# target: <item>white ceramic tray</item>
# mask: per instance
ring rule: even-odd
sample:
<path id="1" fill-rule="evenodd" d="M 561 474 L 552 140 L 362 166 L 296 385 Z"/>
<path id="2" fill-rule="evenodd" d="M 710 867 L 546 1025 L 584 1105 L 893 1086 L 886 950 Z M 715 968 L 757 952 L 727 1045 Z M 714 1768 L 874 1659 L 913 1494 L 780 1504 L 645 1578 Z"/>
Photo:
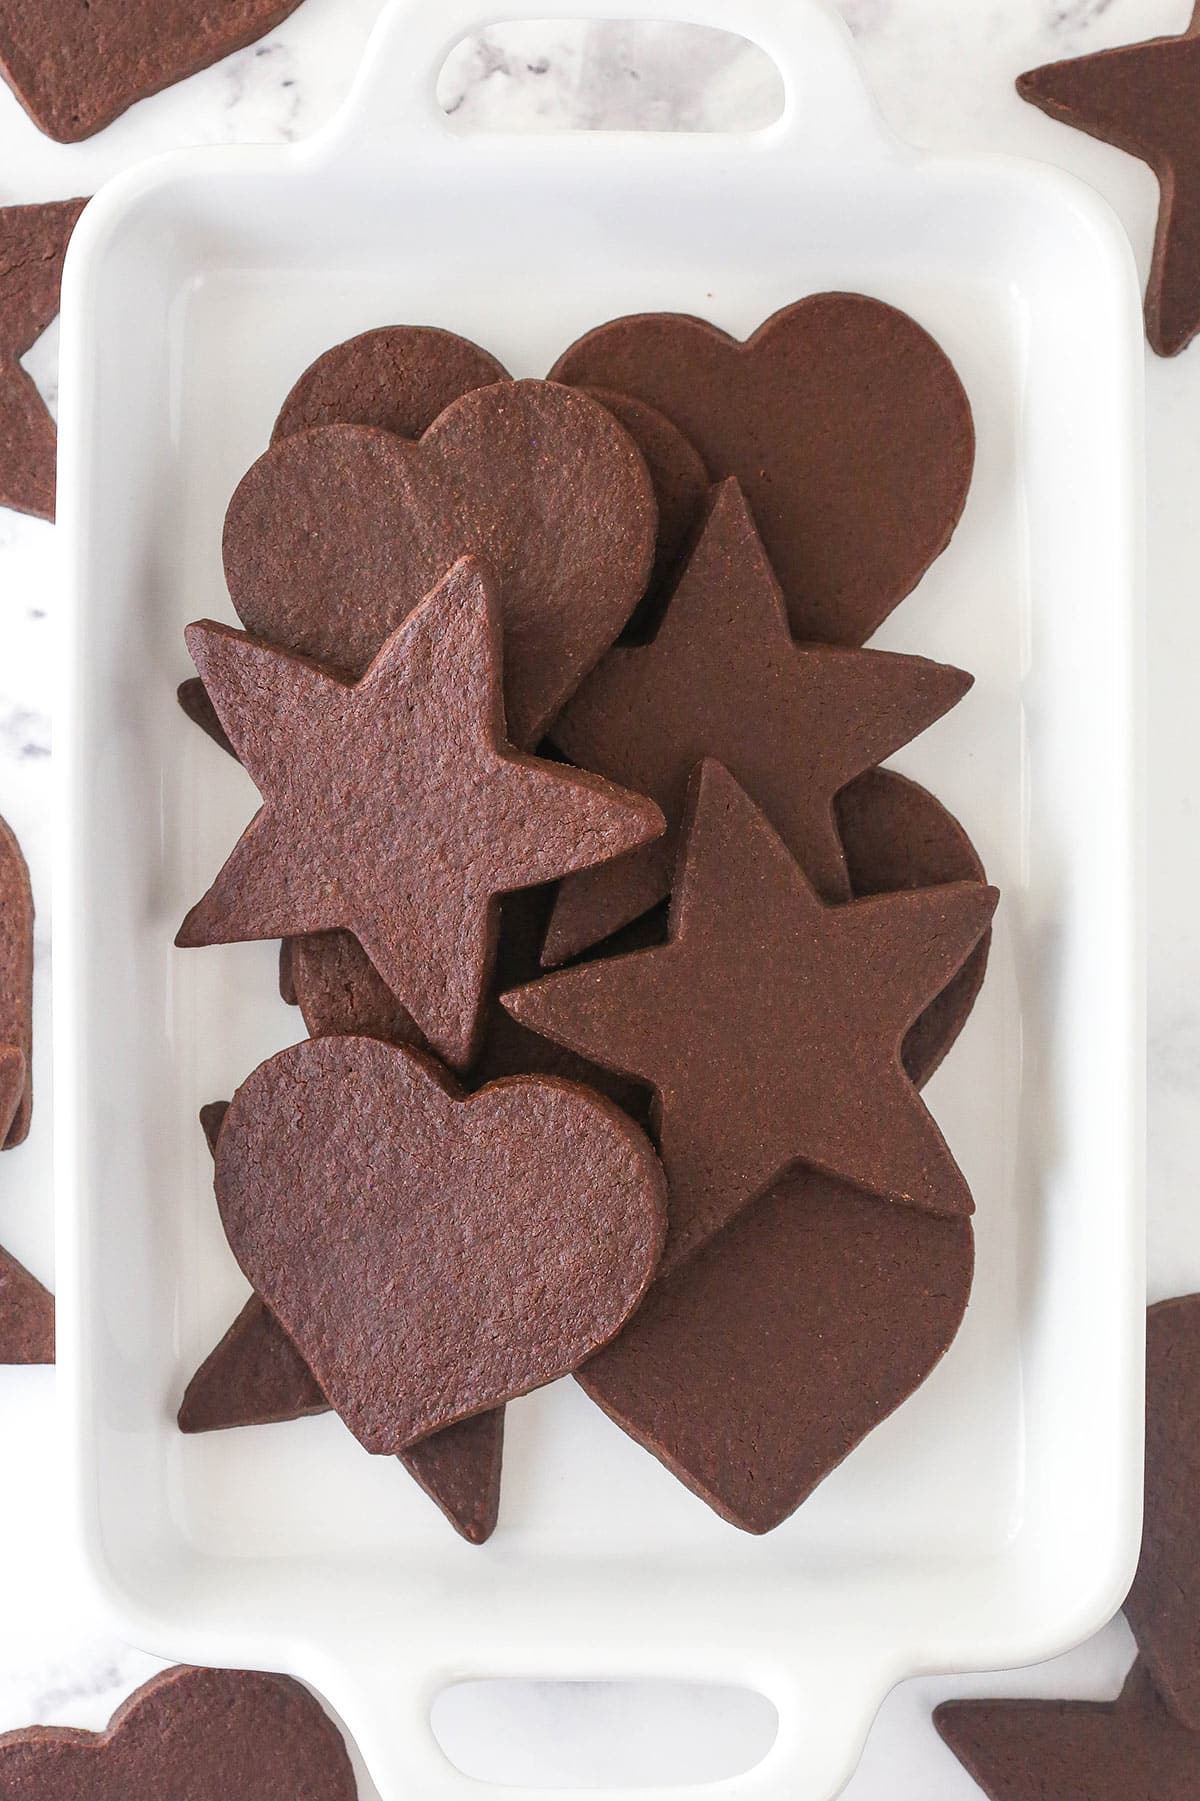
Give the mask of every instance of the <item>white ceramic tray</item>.
<path id="1" fill-rule="evenodd" d="M 92 203 L 72 245 L 63 293 L 60 515 L 70 580 L 55 752 L 60 804 L 55 943 L 61 1358 L 76 1514 L 89 1565 L 129 1638 L 169 1658 L 289 1669 L 313 1682 L 348 1722 L 386 1801 L 474 1795 L 429 1733 L 430 1696 L 456 1676 L 693 1677 L 759 1685 L 782 1715 L 776 1746 L 738 1792 L 819 1801 L 843 1782 L 888 1685 L 910 1673 L 1030 1661 L 1077 1641 L 1116 1609 L 1131 1573 L 1140 1524 L 1142 1022 L 1138 810 L 1141 317 L 1128 247 L 1102 203 L 1056 171 L 1001 159 L 940 161 L 895 144 L 872 111 L 841 24 L 814 0 L 740 0 L 735 23 L 780 64 L 788 96 L 778 124 L 751 136 L 462 136 L 437 111 L 433 81 L 447 48 L 479 20 L 471 0 L 398 1 L 382 21 L 351 102 L 328 130 L 301 147 L 182 152 L 125 175 Z M 483 1551 L 462 1544 L 392 1460 L 369 1460 L 334 1417 L 186 1440 L 173 1422 L 184 1381 L 238 1308 L 245 1288 L 222 1239 L 197 1112 L 298 1031 L 274 993 L 274 952 L 265 945 L 176 953 L 171 936 L 256 804 L 248 780 L 176 712 L 186 620 L 229 612 L 219 554 L 223 508 L 294 377 L 320 349 L 377 322 L 433 322 L 477 338 L 518 374 L 539 374 L 584 329 L 628 310 L 683 309 L 744 335 L 786 301 L 825 287 L 863 289 L 909 310 L 940 339 L 966 382 L 979 432 L 975 485 L 952 545 L 876 641 L 968 666 L 979 678 L 968 700 L 899 761 L 966 820 L 1004 894 L 987 988 L 962 1041 L 928 1092 L 978 1197 L 978 1278 L 963 1332 L 935 1376 L 776 1533 L 754 1541 L 720 1522 L 566 1382 L 511 1407 L 500 1529 Z M 730 22 L 724 0 L 555 0 L 552 11 Z"/>

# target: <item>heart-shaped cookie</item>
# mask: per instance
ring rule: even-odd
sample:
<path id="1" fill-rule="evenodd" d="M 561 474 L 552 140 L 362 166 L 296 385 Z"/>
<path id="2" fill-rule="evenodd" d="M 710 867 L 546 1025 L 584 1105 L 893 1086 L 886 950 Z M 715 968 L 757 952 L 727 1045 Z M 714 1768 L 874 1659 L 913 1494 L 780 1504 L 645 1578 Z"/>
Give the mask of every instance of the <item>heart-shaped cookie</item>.
<path id="1" fill-rule="evenodd" d="M 125 1702 L 102 1733 L 38 1726 L 0 1736 L 0 1793 L 17 1801 L 188 1801 L 356 1801 L 358 1784 L 338 1728 L 304 1687 L 287 1677 L 238 1671 L 177 1667 L 154 1677 Z"/>
<path id="2" fill-rule="evenodd" d="M 470 341 L 444 329 L 403 325 L 368 330 L 325 351 L 302 373 L 284 401 L 272 432 L 272 443 L 303 430 L 337 424 L 375 426 L 405 438 L 418 438 L 448 405 L 467 392 L 508 378 L 508 372 L 494 357 Z"/>
<path id="3" fill-rule="evenodd" d="M 671 314 L 634 315 L 605 325 L 580 338 L 556 362 L 551 378 L 577 386 L 609 388 L 644 400 L 667 416 L 699 451 L 713 480 L 738 477 L 785 595 L 796 638 L 860 646 L 872 634 L 946 546 L 964 505 L 972 471 L 975 442 L 969 402 L 949 358 L 909 315 L 863 294 L 829 293 L 809 297 L 776 313 L 743 344 L 701 319 Z"/>
<path id="4" fill-rule="evenodd" d="M 843 790 L 834 804 L 854 896 L 858 898 L 963 881 L 986 882 L 985 869 L 965 829 L 929 790 L 891 770 L 877 769 L 863 774 Z M 962 1031 L 978 997 L 986 972 L 991 941 L 989 928 L 957 974 L 911 1026 L 903 1041 L 902 1058 L 908 1077 L 919 1088 L 932 1076 Z"/>
<path id="5" fill-rule="evenodd" d="M 300 0 L 225 0 L 217 7 L 209 0 L 155 0 L 155 4 L 131 4 L 131 0 L 90 0 L 64 7 L 60 0 L 0 0 L 0 71 L 38 127 L 58 142 L 75 143 L 100 130 L 133 104 L 247 46 L 279 25 L 298 5 Z"/>
<path id="6" fill-rule="evenodd" d="M 881 1203 L 835 1181 L 805 1172 L 784 1182 L 742 1214 L 688 1264 L 658 1281 L 622 1335 L 577 1373 L 577 1380 L 610 1416 L 722 1516 L 748 1532 L 766 1533 L 787 1518 L 828 1473 L 923 1381 L 951 1344 L 965 1310 L 974 1270 L 971 1223 Z"/>
<path id="7" fill-rule="evenodd" d="M 300 1043 L 262 1064 L 235 1094 L 217 1142 L 216 1191 L 226 1234 L 243 1271 L 302 1353 L 319 1387 L 368 1451 L 397 1454 L 416 1440 L 566 1374 L 615 1335 L 641 1299 L 658 1263 L 665 1231 L 665 1179 L 648 1139 L 612 1104 L 579 1087 L 545 1078 L 515 1077 L 465 1098 L 444 1072 L 423 1054 L 368 1038 L 328 1037 Z"/>
<path id="8" fill-rule="evenodd" d="M 369 427 L 331 426 L 280 440 L 251 467 L 229 503 L 224 536 L 225 571 L 234 606 L 250 631 L 353 679 L 361 675 L 385 639 L 459 556 L 473 554 L 485 559 L 498 579 L 502 597 L 507 721 L 511 740 L 524 748 L 536 743 L 559 708 L 618 635 L 644 593 L 655 559 L 657 510 L 645 461 L 612 414 L 588 396 L 554 383 L 497 382 L 457 399 L 415 443 Z"/>

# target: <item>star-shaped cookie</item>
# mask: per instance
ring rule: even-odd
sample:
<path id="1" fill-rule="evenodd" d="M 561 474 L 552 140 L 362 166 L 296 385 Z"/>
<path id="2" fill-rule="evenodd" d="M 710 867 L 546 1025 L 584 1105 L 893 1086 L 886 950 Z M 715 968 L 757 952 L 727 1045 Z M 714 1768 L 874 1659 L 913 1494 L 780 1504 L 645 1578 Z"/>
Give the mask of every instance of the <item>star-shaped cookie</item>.
<path id="1" fill-rule="evenodd" d="M 209 621 L 188 628 L 187 642 L 223 725 L 265 801 L 207 893 L 185 918 L 175 942 L 187 946 L 289 936 L 341 927 L 352 932 L 440 1056 L 459 1070 L 468 1067 L 478 1048 L 501 894 L 560 877 L 636 847 L 664 828 L 658 807 L 599 778 L 517 752 L 506 742 L 500 668 L 500 616 L 491 578 L 479 562 L 464 557 L 390 636 L 361 680 L 347 684 L 309 661 Z"/>
<path id="2" fill-rule="evenodd" d="M 951 708 L 971 686 L 971 676 L 923 658 L 794 642 L 784 600 L 738 482 L 733 477 L 716 488 L 707 524 L 651 644 L 611 650 L 566 707 L 551 734 L 569 760 L 656 799 L 668 819 L 668 833 L 637 852 L 564 883 L 550 925 L 543 961 L 550 966 L 580 953 L 652 907 L 669 892 L 678 829 L 692 769 L 704 756 L 720 760 L 763 810 L 824 900 L 849 900 L 852 890 L 834 813 L 834 797 L 854 778 L 877 765 Z"/>
<path id="3" fill-rule="evenodd" d="M 20 360 L 58 313 L 61 276 L 67 246 L 86 199 L 0 208 L 0 504 L 49 520 L 55 517 L 56 428 L 51 415 Z"/>
<path id="4" fill-rule="evenodd" d="M 943 1703 L 934 1713 L 936 1729 L 991 1801 L 1193 1801 L 1200 1792 L 1200 1734 L 1190 1733 L 1172 1718 L 1155 1691 L 1144 1666 L 1134 1664 L 1119 1698 L 1110 1704 L 1073 1700 L 965 1700 Z"/>
<path id="5" fill-rule="evenodd" d="M 594 1061 L 643 1080 L 655 1088 L 657 1129 L 669 1186 L 669 1235 L 660 1273 L 681 1263 L 795 1164 L 809 1165 L 889 1200 L 943 1214 L 969 1214 L 974 1207 L 965 1180 L 901 1063 L 900 1044 L 913 1020 L 958 970 L 986 929 L 999 896 L 983 884 L 961 883 L 826 906 L 768 821 L 721 765 L 708 760 L 692 778 L 667 945 L 574 967 L 512 992 L 503 1001 L 520 1021 Z"/>
<path id="6" fill-rule="evenodd" d="M 1146 330 L 1151 347 L 1161 356 L 1177 355 L 1200 329 L 1200 4 L 1199 0 L 1183 35 L 1161 37 L 1043 66 L 1017 77 L 1019 94 L 1054 118 L 1116 146 L 1150 164 L 1160 183 L 1160 203 L 1156 237 L 1145 297 Z"/>

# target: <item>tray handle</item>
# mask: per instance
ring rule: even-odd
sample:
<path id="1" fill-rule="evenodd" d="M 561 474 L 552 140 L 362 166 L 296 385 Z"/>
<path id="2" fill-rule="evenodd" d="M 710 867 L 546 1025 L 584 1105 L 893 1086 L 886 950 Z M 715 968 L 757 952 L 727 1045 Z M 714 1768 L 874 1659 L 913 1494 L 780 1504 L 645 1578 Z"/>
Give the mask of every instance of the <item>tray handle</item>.
<path id="1" fill-rule="evenodd" d="M 707 26 L 742 36 L 762 49 L 780 69 L 785 95 L 782 116 L 772 125 L 745 135 L 751 142 L 833 162 L 897 152 L 898 146 L 885 127 L 862 76 L 848 28 L 829 0 L 740 0 L 735 10 L 724 0 L 506 0 L 391 0 L 371 36 L 359 73 L 345 104 L 322 136 L 335 146 L 338 140 L 353 141 L 356 155 L 422 141 L 427 150 L 439 141 L 456 146 L 495 134 L 460 134 L 450 129 L 436 98 L 436 80 L 450 49 L 472 32 L 512 20 L 549 15 L 555 19 L 672 22 Z M 564 134 L 605 139 L 651 135 L 695 148 L 696 133 Z M 726 140 L 730 134 L 702 134 Z"/>
<path id="2" fill-rule="evenodd" d="M 738 1659 L 729 1650 L 701 1653 L 700 1661 L 650 1667 L 629 1647 L 622 1656 L 605 1658 L 595 1651 L 556 1655 L 549 1646 L 539 1659 L 523 1649 L 521 1659 L 487 1658 L 434 1669 L 415 1647 L 412 1664 L 395 1664 L 389 1656 L 339 1665 L 317 1686 L 340 1714 L 384 1801 L 489 1801 L 580 1801 L 581 1790 L 496 1785 L 467 1776 L 450 1763 L 432 1731 L 431 1708 L 439 1691 L 457 1682 L 498 1678 L 537 1680 L 553 1669 L 553 1680 L 672 1680 L 739 1685 L 765 1693 L 778 1710 L 778 1735 L 767 1755 L 749 1771 L 721 1781 L 657 1788 L 587 1789 L 588 1801 L 832 1801 L 850 1778 L 878 1707 L 900 1673 L 858 1644 L 851 1655 L 816 1647 L 809 1654 L 789 1645 L 786 1662 L 763 1662 L 760 1653 Z"/>

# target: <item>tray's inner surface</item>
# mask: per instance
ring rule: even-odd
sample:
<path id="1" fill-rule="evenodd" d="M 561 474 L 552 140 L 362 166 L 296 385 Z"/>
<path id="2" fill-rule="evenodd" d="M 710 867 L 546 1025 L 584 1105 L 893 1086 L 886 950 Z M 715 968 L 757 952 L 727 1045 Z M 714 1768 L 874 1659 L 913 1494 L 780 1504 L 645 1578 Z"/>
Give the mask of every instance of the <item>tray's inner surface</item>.
<path id="1" fill-rule="evenodd" d="M 96 285 L 110 364 L 97 383 L 97 420 L 111 422 L 91 488 L 94 568 L 83 741 L 94 746 L 84 858 L 95 945 L 86 1005 L 95 1218 L 89 1249 L 98 1506 L 117 1563 L 176 1546 L 207 1558 L 298 1560 L 365 1553 L 365 1582 L 520 1571 L 536 1560 L 619 1564 L 644 1554 L 655 1571 L 738 1571 L 747 1584 L 856 1563 L 919 1565 L 999 1554 L 1050 1496 L 1055 1409 L 1072 1410 L 1081 1447 L 1097 1403 L 1065 1363 L 1070 1315 L 1086 1348 L 1112 1272 L 1089 1244 L 1105 1218 L 1105 1012 L 1088 972 L 1112 938 L 1093 874 L 1121 852 L 1102 790 L 1109 724 L 1123 705 L 1120 670 L 1087 641 L 1112 642 L 1103 584 L 1105 485 L 1121 467 L 1112 395 L 1103 375 L 1107 264 L 1058 194 L 1001 173 L 943 174 L 936 192 L 918 170 L 797 197 L 751 175 L 710 199 L 711 162 L 678 163 L 675 206 L 653 203 L 654 176 L 530 183 L 496 158 L 444 193 L 408 191 L 395 171 L 359 185 L 326 172 L 177 182 L 145 196 L 113 236 Z M 255 808 L 252 784 L 176 711 L 174 685 L 190 672 L 181 628 L 202 615 L 233 620 L 220 569 L 221 518 L 237 478 L 265 445 L 278 403 L 313 355 L 356 330 L 395 320 L 443 325 L 477 339 L 518 374 L 539 375 L 580 331 L 624 311 L 694 311 L 743 336 L 781 304 L 829 286 L 870 291 L 909 310 L 938 337 L 968 387 L 979 437 L 974 489 L 951 546 L 875 642 L 966 666 L 978 679 L 968 700 L 897 761 L 964 819 L 1003 895 L 987 984 L 970 1025 L 928 1094 L 978 1201 L 976 1290 L 958 1342 L 927 1384 L 765 1542 L 749 1541 L 718 1520 L 566 1383 L 510 1408 L 500 1533 L 484 1553 L 465 1548 L 393 1460 L 368 1458 L 334 1417 L 186 1440 L 173 1422 L 186 1379 L 232 1318 L 247 1290 L 222 1239 L 197 1112 L 303 1029 L 277 997 L 270 946 L 174 951 L 172 934 Z M 1081 1033 L 1096 1045 L 1095 1093 L 1064 1071 L 1067 1038 Z M 1113 1477 L 1081 1451 L 1078 1481 Z"/>

